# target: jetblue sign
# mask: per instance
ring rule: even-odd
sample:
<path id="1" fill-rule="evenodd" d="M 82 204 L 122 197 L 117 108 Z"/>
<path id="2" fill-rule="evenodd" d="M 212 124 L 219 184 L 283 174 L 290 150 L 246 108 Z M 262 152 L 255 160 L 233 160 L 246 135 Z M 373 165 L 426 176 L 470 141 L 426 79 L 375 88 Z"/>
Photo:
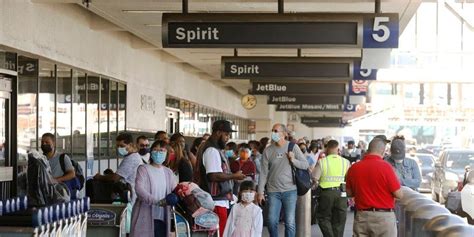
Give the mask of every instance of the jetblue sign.
<path id="1" fill-rule="evenodd" d="M 269 95 L 305 95 L 313 95 L 317 94 L 322 95 L 340 95 L 342 99 L 344 95 L 346 95 L 346 83 L 294 83 L 272 82 L 252 82 L 252 94 Z"/>
<path id="2" fill-rule="evenodd" d="M 353 66 L 353 60 L 341 58 L 287 57 L 222 57 L 221 76 L 224 79 L 283 79 L 287 80 L 291 79 L 300 80 L 318 81 L 323 80 L 352 80 L 351 69 Z"/>
<path id="3" fill-rule="evenodd" d="M 343 96 L 315 96 L 311 95 L 309 96 L 299 95 L 295 96 L 291 95 L 286 96 L 282 95 L 271 95 L 268 99 L 267 104 L 301 104 L 299 105 L 306 104 L 318 105 L 331 104 L 340 104 L 344 103 L 345 97 Z"/>
<path id="4" fill-rule="evenodd" d="M 343 105 L 339 104 L 277 104 L 276 111 L 297 111 L 318 112 L 336 112 L 343 111 Z"/>
<path id="5" fill-rule="evenodd" d="M 314 13 L 286 14 L 266 13 L 240 14 L 218 13 L 194 13 L 188 14 L 164 13 L 162 19 L 162 42 L 164 48 L 281 48 L 348 47 L 379 47 L 383 48 L 398 46 L 398 14 L 330 14 Z M 365 39 L 369 42 L 361 42 Z"/>

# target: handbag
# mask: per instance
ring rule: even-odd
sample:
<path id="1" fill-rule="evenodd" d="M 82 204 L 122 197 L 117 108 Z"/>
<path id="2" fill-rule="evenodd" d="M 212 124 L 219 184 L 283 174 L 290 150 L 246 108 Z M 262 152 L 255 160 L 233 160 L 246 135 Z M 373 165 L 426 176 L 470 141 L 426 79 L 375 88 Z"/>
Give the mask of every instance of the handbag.
<path id="1" fill-rule="evenodd" d="M 290 162 L 292 170 L 293 180 L 294 183 L 297 187 L 297 195 L 299 196 L 303 196 L 310 190 L 312 186 L 311 177 L 309 170 L 305 169 L 300 169 L 295 167 L 292 162 Z M 295 143 L 290 142 L 288 146 L 288 153 L 294 149 Z"/>

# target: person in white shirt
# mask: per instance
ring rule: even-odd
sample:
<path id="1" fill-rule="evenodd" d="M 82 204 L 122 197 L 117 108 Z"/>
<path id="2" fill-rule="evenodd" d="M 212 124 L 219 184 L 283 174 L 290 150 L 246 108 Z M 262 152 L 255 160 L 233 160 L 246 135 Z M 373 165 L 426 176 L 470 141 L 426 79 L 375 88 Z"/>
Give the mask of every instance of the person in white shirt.
<path id="1" fill-rule="evenodd" d="M 194 175 L 195 181 L 203 190 L 211 194 L 212 197 L 215 202 L 215 207 L 214 211 L 219 217 L 219 227 L 220 235 L 222 235 L 226 224 L 229 206 L 229 201 L 233 201 L 233 196 L 232 192 L 234 180 L 242 180 L 247 177 L 240 171 L 235 173 L 231 173 L 228 159 L 224 155 L 223 150 L 232 132 L 235 132 L 232 127 L 229 121 L 225 120 L 218 120 L 213 123 L 212 130 L 212 134 L 209 138 L 199 149 L 197 157 L 196 174 Z"/>
<path id="2" fill-rule="evenodd" d="M 346 158 L 348 160 L 352 163 L 354 163 L 359 160 L 360 160 L 361 156 L 361 150 L 355 147 L 355 142 L 353 141 L 349 141 L 347 144 L 347 148 L 344 148 L 342 153 L 342 157 Z"/>
<path id="3" fill-rule="evenodd" d="M 224 232 L 223 237 L 261 237 L 263 228 L 263 220 L 262 209 L 254 203 L 255 201 L 255 193 L 256 195 L 255 185 L 253 181 L 245 181 L 241 183 L 238 197 L 239 201 L 236 205 L 234 205 L 228 218 Z"/>

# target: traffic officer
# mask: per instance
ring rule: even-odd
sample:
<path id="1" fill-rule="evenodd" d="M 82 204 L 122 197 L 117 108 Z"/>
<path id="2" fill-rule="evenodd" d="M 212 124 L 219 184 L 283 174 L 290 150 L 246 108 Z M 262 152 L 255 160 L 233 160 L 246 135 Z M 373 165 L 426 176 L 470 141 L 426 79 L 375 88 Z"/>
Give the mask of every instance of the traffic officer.
<path id="1" fill-rule="evenodd" d="M 350 162 L 338 155 L 339 147 L 339 143 L 335 140 L 331 140 L 326 144 L 327 156 L 319 161 L 314 170 L 313 175 L 314 182 L 319 182 L 320 196 L 318 200 L 319 205 L 317 211 L 317 218 L 319 225 L 324 237 L 341 237 L 343 236 L 346 219 L 347 209 L 347 196 L 345 192 L 345 176 L 350 166 Z"/>

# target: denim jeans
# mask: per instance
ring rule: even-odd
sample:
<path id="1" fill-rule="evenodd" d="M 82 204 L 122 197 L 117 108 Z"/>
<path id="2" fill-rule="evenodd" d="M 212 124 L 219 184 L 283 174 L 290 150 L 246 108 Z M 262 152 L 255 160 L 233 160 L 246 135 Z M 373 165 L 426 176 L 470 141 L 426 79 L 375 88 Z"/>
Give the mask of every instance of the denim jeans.
<path id="1" fill-rule="evenodd" d="M 282 205 L 285 211 L 284 219 L 285 225 L 285 237 L 293 237 L 296 235 L 295 212 L 296 208 L 297 196 L 297 190 L 282 192 L 271 192 L 267 193 L 268 197 L 268 218 L 268 229 L 271 237 L 278 237 L 278 229 L 280 213 Z"/>

